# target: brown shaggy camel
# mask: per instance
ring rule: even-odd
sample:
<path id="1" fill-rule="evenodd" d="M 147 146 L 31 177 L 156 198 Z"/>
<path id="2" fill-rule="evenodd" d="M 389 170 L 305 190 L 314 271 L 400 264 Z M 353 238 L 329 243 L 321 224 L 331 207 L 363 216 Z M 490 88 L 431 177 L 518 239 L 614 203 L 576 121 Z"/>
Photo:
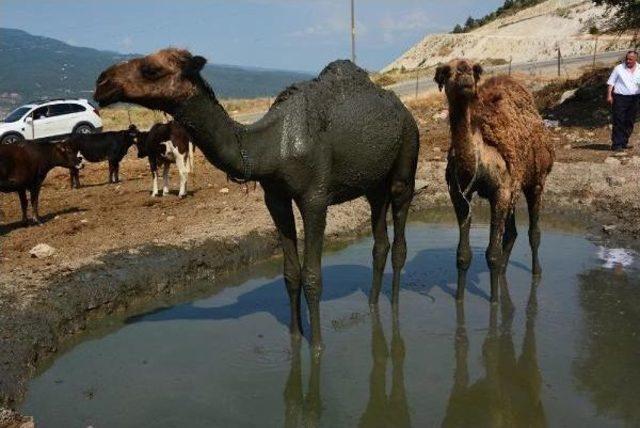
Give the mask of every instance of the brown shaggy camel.
<path id="1" fill-rule="evenodd" d="M 400 274 L 406 259 L 406 240 L 404 232 L 410 203 L 413 197 L 419 145 L 418 128 L 412 115 L 396 96 L 372 83 L 367 73 L 348 60 L 330 63 L 314 80 L 295 84 L 281 93 L 263 118 L 252 125 L 242 125 L 230 118 L 200 73 L 206 62 L 203 57 L 193 56 L 186 50 L 166 49 L 151 55 L 111 66 L 99 76 L 94 97 L 102 106 L 118 102 L 131 102 L 170 113 L 187 131 L 193 142 L 212 164 L 239 181 L 258 180 L 264 189 L 266 205 L 278 230 L 284 255 L 284 277 L 291 304 L 291 333 L 297 337 L 301 336 L 300 293 L 301 287 L 309 308 L 312 347 L 319 351 L 322 345 L 319 312 L 322 287 L 321 259 L 328 206 L 338 204 L 364 195 L 371 205 L 371 224 L 374 237 L 371 305 L 377 303 L 388 253 L 391 248 L 393 304 L 398 302 Z M 297 248 L 297 236 L 292 207 L 294 201 L 302 216 L 304 231 L 304 251 L 301 265 Z M 389 243 L 386 218 L 390 207 L 393 215 L 394 227 L 393 247 Z"/>
<path id="2" fill-rule="evenodd" d="M 539 215 L 545 180 L 551 170 L 554 160 L 554 148 L 549 144 L 542 120 L 536 109 L 531 93 L 519 83 L 507 76 L 492 77 L 479 86 L 478 82 L 482 73 L 482 67 L 465 59 L 457 59 L 437 68 L 434 79 L 442 91 L 444 87 L 449 104 L 450 125 L 452 142 L 449 151 L 446 177 L 451 198 L 459 224 L 460 235 L 457 253 L 458 283 L 456 299 L 463 300 L 466 276 L 472 256 L 469 244 L 469 232 L 471 221 L 470 203 L 474 193 L 489 200 L 491 207 L 490 241 L 486 253 L 486 259 L 490 269 L 491 281 L 491 302 L 497 302 L 499 277 L 505 273 L 511 251 L 517 235 L 515 217 L 515 206 L 521 190 L 525 195 L 529 212 L 529 239 L 532 252 L 532 273 L 538 276 L 541 272 L 538 254 L 540 240 Z"/>

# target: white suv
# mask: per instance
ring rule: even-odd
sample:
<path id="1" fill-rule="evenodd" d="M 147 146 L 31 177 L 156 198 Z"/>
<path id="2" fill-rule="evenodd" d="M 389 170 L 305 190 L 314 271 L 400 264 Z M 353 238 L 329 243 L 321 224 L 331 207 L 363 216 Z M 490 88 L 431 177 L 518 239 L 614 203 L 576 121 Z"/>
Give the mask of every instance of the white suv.
<path id="1" fill-rule="evenodd" d="M 100 132 L 102 128 L 102 122 L 98 112 L 86 99 L 57 99 L 31 103 L 20 107 L 9 114 L 0 124 L 0 144 L 13 143 L 23 140 L 29 140 L 64 136 L 74 133 L 87 133 Z"/>

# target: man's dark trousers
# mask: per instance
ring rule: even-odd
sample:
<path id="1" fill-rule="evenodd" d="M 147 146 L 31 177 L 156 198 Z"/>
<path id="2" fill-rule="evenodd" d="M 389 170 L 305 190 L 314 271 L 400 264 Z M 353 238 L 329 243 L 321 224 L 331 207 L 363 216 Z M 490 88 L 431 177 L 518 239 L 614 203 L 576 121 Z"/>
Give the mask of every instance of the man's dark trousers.
<path id="1" fill-rule="evenodd" d="M 626 148 L 633 130 L 634 124 L 638 110 L 640 95 L 625 95 L 613 94 L 613 100 L 612 113 L 613 117 L 612 144 L 612 149 Z"/>

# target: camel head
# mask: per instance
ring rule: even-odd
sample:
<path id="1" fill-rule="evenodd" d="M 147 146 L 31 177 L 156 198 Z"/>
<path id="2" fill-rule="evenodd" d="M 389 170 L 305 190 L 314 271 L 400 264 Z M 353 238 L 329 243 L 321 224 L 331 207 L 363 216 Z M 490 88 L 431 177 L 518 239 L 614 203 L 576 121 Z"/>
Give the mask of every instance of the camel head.
<path id="1" fill-rule="evenodd" d="M 444 88 L 448 98 L 454 97 L 456 98 L 460 97 L 466 99 L 474 98 L 477 93 L 477 85 L 483 70 L 479 64 L 474 64 L 465 59 L 455 59 L 444 65 L 437 67 L 434 79 L 441 91 Z"/>
<path id="2" fill-rule="evenodd" d="M 199 73 L 206 63 L 206 59 L 200 56 L 193 56 L 189 51 L 173 48 L 167 48 L 144 57 L 132 59 L 112 66 L 101 73 L 97 80 L 94 98 L 102 107 L 118 102 L 130 102 L 154 109 L 170 112 L 197 92 L 199 83 L 202 79 Z"/>

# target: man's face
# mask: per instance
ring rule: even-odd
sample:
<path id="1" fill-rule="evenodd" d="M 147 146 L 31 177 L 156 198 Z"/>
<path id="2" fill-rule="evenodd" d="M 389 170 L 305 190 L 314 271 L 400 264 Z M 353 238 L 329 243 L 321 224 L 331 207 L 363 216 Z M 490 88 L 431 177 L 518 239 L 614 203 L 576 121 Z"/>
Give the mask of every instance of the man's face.
<path id="1" fill-rule="evenodd" d="M 628 68 L 634 68 L 637 62 L 637 55 L 634 53 L 631 53 L 627 54 L 625 61 Z"/>

